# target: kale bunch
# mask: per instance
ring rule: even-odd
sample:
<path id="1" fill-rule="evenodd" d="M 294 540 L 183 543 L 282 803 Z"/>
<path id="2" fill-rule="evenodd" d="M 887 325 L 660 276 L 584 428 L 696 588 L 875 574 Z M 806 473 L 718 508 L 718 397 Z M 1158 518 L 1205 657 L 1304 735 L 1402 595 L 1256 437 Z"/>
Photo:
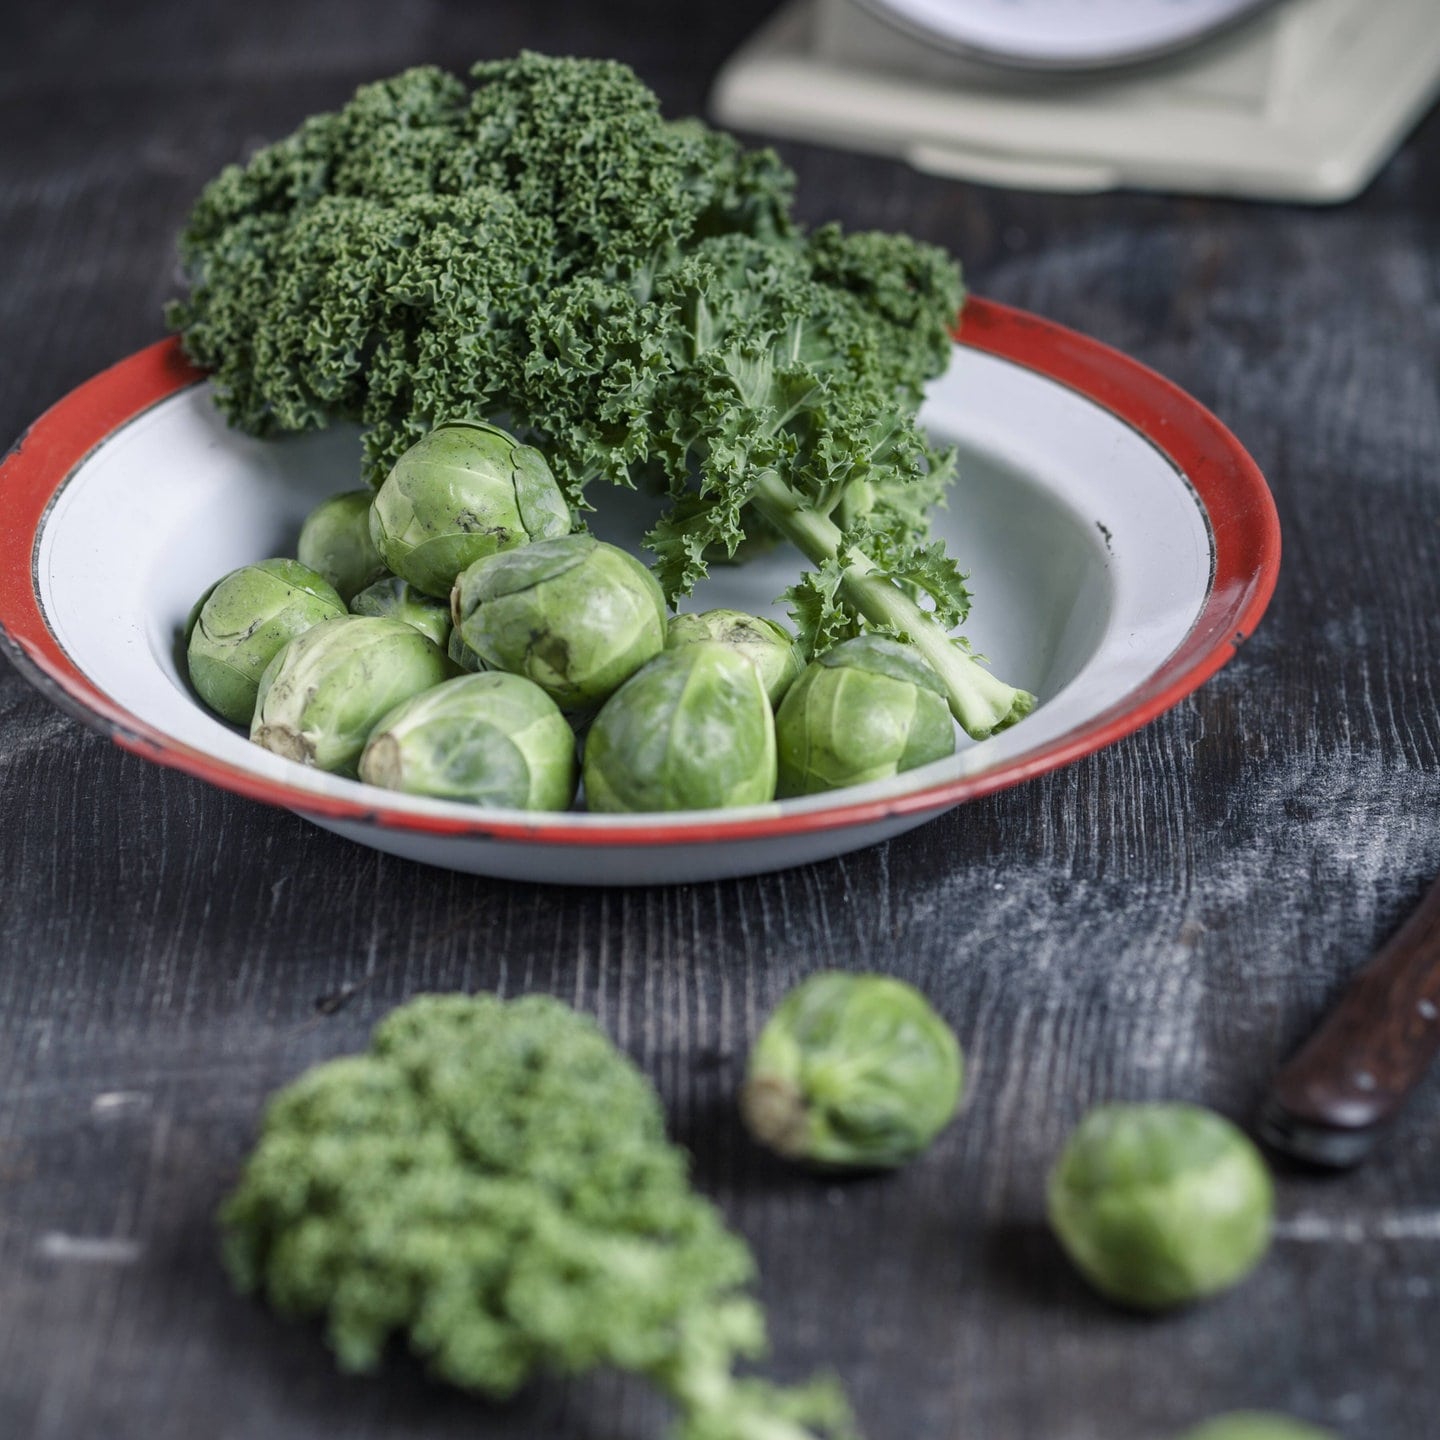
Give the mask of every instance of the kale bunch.
<path id="1" fill-rule="evenodd" d="M 870 628 L 913 642 L 942 676 L 954 714 L 972 735 L 986 735 L 1027 713 L 1034 700 L 981 670 L 948 631 L 969 612 L 963 574 L 927 530 L 926 512 L 941 497 L 953 463 L 916 426 L 924 382 L 945 368 L 962 291 L 957 265 L 943 251 L 899 235 L 798 229 L 790 217 L 792 177 L 770 150 L 752 150 L 694 120 L 666 121 L 653 94 L 620 63 L 526 55 L 474 66 L 468 82 L 427 67 L 364 87 L 338 112 L 316 116 L 242 167 L 228 167 L 202 193 L 180 243 L 191 292 L 168 312 L 193 360 L 213 371 L 217 400 L 230 421 L 255 434 L 306 429 L 343 417 L 363 424 L 366 473 L 375 483 L 422 434 L 451 419 L 494 419 L 541 447 L 577 510 L 593 481 L 650 484 L 672 499 L 648 541 L 669 599 L 689 593 L 715 554 L 731 554 L 756 529 L 791 539 L 814 567 L 788 593 L 804 644 L 814 651 Z"/>
<path id="2" fill-rule="evenodd" d="M 745 1290 L 755 1272 L 748 1248 L 689 1184 L 686 1155 L 665 1139 L 662 1111 L 650 1082 L 588 1020 L 548 997 L 422 996 L 394 1012 L 375 1030 L 369 1051 L 312 1068 L 270 1103 L 259 1142 L 221 1216 L 226 1264 L 240 1290 L 261 1293 L 282 1314 L 325 1317 L 328 1341 L 346 1370 L 373 1370 L 390 1340 L 402 1336 L 437 1378 L 501 1399 L 542 1373 L 569 1375 L 604 1365 L 641 1373 L 672 1398 L 679 1412 L 678 1440 L 842 1440 L 855 1434 L 843 1396 L 831 1381 L 787 1389 L 733 1374 L 736 1360 L 765 1350 L 764 1315 Z"/>

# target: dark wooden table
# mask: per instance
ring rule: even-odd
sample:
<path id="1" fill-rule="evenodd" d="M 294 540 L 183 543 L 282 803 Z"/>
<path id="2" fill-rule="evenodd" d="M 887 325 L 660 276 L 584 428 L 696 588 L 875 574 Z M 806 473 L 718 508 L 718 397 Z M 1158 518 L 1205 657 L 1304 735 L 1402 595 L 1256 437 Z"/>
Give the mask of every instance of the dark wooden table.
<path id="1" fill-rule="evenodd" d="M 1215 1411 L 1247 1405 L 1290 1410 L 1358 1440 L 1426 1440 L 1440 1426 L 1440 1082 L 1427 1086 L 1366 1168 L 1334 1180 L 1282 1174 L 1274 1254 L 1245 1288 L 1189 1314 L 1144 1321 L 1105 1307 L 1070 1273 L 1042 1224 L 1044 1171 L 1083 1108 L 1107 1098 L 1184 1097 L 1247 1118 L 1269 1077 L 1440 868 L 1440 117 L 1429 119 L 1359 203 L 1329 211 L 1175 198 L 1026 196 L 926 178 L 887 162 L 791 145 L 805 219 L 909 229 L 962 255 L 975 289 L 1093 333 L 1163 371 L 1218 412 L 1248 446 L 1275 488 L 1288 550 L 1271 614 L 1237 661 L 1176 711 L 1101 755 L 843 860 L 735 883 L 602 893 L 489 882 L 398 862 L 123 754 L 58 712 L 5 667 L 0 678 L 0 1436 L 41 1440 L 395 1440 L 415 1436 L 635 1440 L 661 1433 L 663 1410 L 642 1390 L 611 1378 L 494 1408 L 433 1385 L 402 1361 L 371 1381 L 341 1379 L 316 1336 L 232 1295 L 217 1264 L 213 1220 L 270 1092 L 313 1061 L 361 1046 L 376 1017 L 420 990 L 550 991 L 593 1013 L 657 1081 L 698 1178 L 757 1249 L 780 1375 L 837 1369 L 875 1440 L 1158 1440 Z M 452 0 L 254 0 L 246 5 L 25 1 L 0 20 L 0 435 L 9 437 L 78 381 L 162 333 L 160 307 L 176 286 L 172 239 L 203 178 L 253 144 L 344 98 L 358 81 L 425 60 L 452 66 L 521 47 L 618 55 L 634 64 L 675 114 L 700 109 L 713 70 L 768 9 L 766 0 L 656 8 L 640 0 L 475 5 Z M 827 966 L 888 968 L 925 988 L 955 1026 L 974 1064 L 969 1109 L 926 1158 L 895 1177 L 831 1186 L 785 1171 L 746 1142 L 732 1104 L 747 1044 L 767 1010 L 800 976 Z"/>

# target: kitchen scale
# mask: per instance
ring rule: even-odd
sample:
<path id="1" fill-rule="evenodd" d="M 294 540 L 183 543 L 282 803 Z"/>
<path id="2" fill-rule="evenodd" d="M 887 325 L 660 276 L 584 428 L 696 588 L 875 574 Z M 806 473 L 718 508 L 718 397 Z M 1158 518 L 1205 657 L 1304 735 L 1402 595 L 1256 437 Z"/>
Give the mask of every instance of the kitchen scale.
<path id="1" fill-rule="evenodd" d="M 711 96 L 712 111 L 722 124 L 901 157 L 923 171 L 1013 187 L 1084 193 L 1126 187 L 1312 202 L 1341 202 L 1360 192 L 1440 90 L 1440 0 L 791 0 L 723 67 Z"/>

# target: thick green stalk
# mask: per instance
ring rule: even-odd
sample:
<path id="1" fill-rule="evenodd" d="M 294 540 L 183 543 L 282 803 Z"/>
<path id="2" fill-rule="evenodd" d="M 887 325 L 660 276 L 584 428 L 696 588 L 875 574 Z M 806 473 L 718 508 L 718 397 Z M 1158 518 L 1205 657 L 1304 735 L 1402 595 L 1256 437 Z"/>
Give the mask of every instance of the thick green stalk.
<path id="1" fill-rule="evenodd" d="M 797 1386 L 781 1387 L 758 1379 L 738 1379 L 734 1372 L 737 1357 L 756 1357 L 764 1348 L 764 1321 L 759 1309 L 750 1298 L 732 1297 L 681 1318 L 676 1351 L 648 1372 L 652 1381 L 672 1399 L 681 1414 L 675 1440 L 861 1440 L 847 1401 L 835 1380 L 822 1378 Z"/>
<path id="2" fill-rule="evenodd" d="M 1028 715 L 1037 701 L 1033 695 L 1004 683 L 960 649 L 937 621 L 903 592 L 858 548 L 845 546 L 840 528 L 825 515 L 807 506 L 773 471 L 765 471 L 757 481 L 751 498 L 757 509 L 815 565 L 836 559 L 842 565 L 841 598 L 849 608 L 873 623 L 893 629 L 915 647 L 936 671 L 946 689 L 952 714 L 971 738 L 983 739 Z"/>

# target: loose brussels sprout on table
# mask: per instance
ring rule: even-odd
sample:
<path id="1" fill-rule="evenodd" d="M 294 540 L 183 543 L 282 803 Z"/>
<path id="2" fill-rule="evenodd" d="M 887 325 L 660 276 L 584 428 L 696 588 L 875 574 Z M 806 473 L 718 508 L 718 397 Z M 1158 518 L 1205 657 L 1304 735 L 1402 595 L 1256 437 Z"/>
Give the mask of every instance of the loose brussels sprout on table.
<path id="1" fill-rule="evenodd" d="M 526 543 L 565 535 L 571 528 L 570 509 L 543 456 L 493 425 L 479 422 L 452 422 L 434 429 L 402 455 L 376 493 L 370 513 L 370 536 L 388 568 L 429 595 L 447 599 L 458 574 L 476 560 Z"/>
<path id="2" fill-rule="evenodd" d="M 452 627 L 448 605 L 417 590 L 406 581 L 396 576 L 388 576 L 377 581 L 355 594 L 348 605 L 352 614 L 396 619 L 412 626 L 443 649 L 448 646 Z"/>
<path id="3" fill-rule="evenodd" d="M 538 684 L 567 712 L 597 706 L 664 647 L 666 605 L 658 583 L 643 564 L 624 551 L 582 533 L 538 542 L 479 559 L 459 576 L 452 597 L 452 617 L 464 644 L 486 668 L 520 674 Z"/>
<path id="4" fill-rule="evenodd" d="M 368 783 L 413 794 L 463 801 L 483 806 L 551 811 L 566 810 L 575 796 L 577 767 L 573 732 L 554 702 L 532 683 L 518 676 L 492 672 L 459 676 L 406 700 L 379 720 L 370 735 L 359 764 L 359 777 Z"/>
<path id="5" fill-rule="evenodd" d="M 1099 1107 L 1082 1121 L 1050 1175 L 1047 1204 L 1052 1228 L 1072 1260 L 1097 1289 L 1112 1299 L 1138 1308 L 1163 1309 L 1193 1301 L 1233 1286 L 1253 1269 L 1269 1246 L 1273 1210 L 1273 1186 L 1266 1164 L 1251 1141 L 1226 1119 L 1200 1107 L 1183 1104 L 1132 1104 Z"/>
<path id="6" fill-rule="evenodd" d="M 942 684 L 924 660 L 906 646 L 885 637 L 866 635 L 840 643 L 811 663 L 787 693 L 776 715 L 779 768 L 777 792 L 782 797 L 805 795 L 888 777 L 954 753 L 954 725 Z"/>
<path id="7" fill-rule="evenodd" d="M 755 1138 L 782 1156 L 833 1168 L 871 1169 L 897 1166 L 924 1150 L 956 1113 L 963 1089 L 963 1055 L 955 1035 L 922 994 L 904 982 L 884 975 L 833 972 L 815 975 L 788 993 L 767 1021 L 751 1053 L 741 1097 L 742 1116 Z"/>
<path id="8" fill-rule="evenodd" d="M 803 654 L 795 639 L 785 627 L 773 621 L 737 610 L 716 609 L 705 612 L 679 614 L 669 620 L 665 647 L 674 648 L 701 641 L 715 641 L 731 647 L 751 661 L 758 669 L 772 707 L 777 706 L 804 668 Z"/>
<path id="9" fill-rule="evenodd" d="M 376 723 L 399 703 L 448 679 L 455 671 L 442 651 L 413 627 L 395 619 L 341 615 L 306 630 L 277 653 L 261 677 L 249 738 L 275 753 L 327 771 L 353 776 L 363 747 Z"/>
<path id="10" fill-rule="evenodd" d="M 261 677 L 274 655 L 292 638 L 320 622 L 346 614 L 340 595 L 320 574 L 291 559 L 268 559 L 240 568 L 217 582 L 197 606 L 187 627 L 187 667 L 191 683 L 207 706 L 234 724 L 248 724 L 252 716 Z"/>
<path id="11" fill-rule="evenodd" d="M 315 508 L 302 525 L 297 547 L 299 561 L 323 576 L 348 604 L 357 593 L 385 575 L 385 565 L 374 544 L 370 532 L 370 512 L 373 496 L 370 490 L 358 490 L 334 495 Z"/>
<path id="12" fill-rule="evenodd" d="M 763 803 L 773 797 L 776 769 L 773 718 L 756 666 L 735 651 L 712 641 L 663 652 L 622 685 L 601 709 L 586 737 L 583 772 L 587 803 L 592 810 L 608 812 L 674 811 Z"/>
<path id="13" fill-rule="evenodd" d="M 1322 1430 L 1283 1415 L 1258 1412 L 1237 1412 L 1215 1418 L 1180 1436 L 1177 1440 L 1337 1440 L 1332 1431 Z"/>

